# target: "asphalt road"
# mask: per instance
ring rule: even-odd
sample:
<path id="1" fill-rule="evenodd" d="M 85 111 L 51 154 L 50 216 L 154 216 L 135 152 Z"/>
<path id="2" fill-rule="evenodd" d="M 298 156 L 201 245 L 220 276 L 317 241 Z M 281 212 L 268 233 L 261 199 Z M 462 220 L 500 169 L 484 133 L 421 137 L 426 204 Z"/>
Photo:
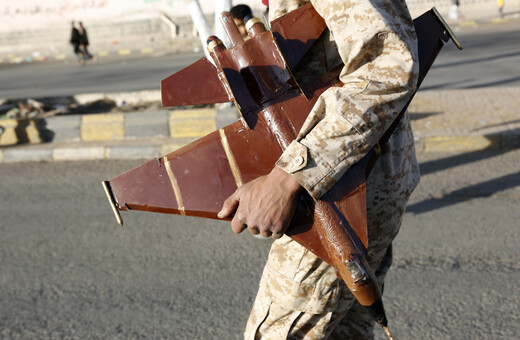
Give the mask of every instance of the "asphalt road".
<path id="1" fill-rule="evenodd" d="M 0 164 L 0 339 L 160 339 L 240 339 L 270 242 L 232 233 L 226 222 L 138 212 L 124 213 L 125 227 L 121 228 L 116 223 L 99 182 L 141 163 L 134 161 L 107 161 L 101 162 L 27 163 Z M 385 288 L 385 304 L 395 339 L 511 339 L 520 337 L 520 324 L 518 284 L 520 277 L 519 256 L 520 150 L 502 152 L 485 151 L 463 154 L 421 154 L 422 182 L 413 196 L 395 247 L 395 260 Z M 382 331 L 378 330 L 377 339 L 385 339 Z"/>
<path id="2" fill-rule="evenodd" d="M 520 36 L 519 31 L 520 21 L 514 21 L 501 24 L 486 24 L 475 27 L 465 27 L 455 29 L 455 34 L 465 48 L 460 52 L 451 41 L 443 48 L 422 85 L 421 90 L 446 89 L 456 88 L 465 89 L 487 87 L 520 86 Z"/>
<path id="3" fill-rule="evenodd" d="M 127 57 L 100 57 L 98 64 L 92 63 L 82 67 L 77 66 L 72 56 L 67 63 L 49 61 L 31 64 L 0 64 L 0 98 L 34 98 L 58 96 L 68 96 L 80 93 L 105 92 L 115 92 L 160 89 L 160 80 L 201 58 L 201 54 L 157 54 L 153 55 L 139 55 Z M 443 49 L 422 86 L 422 90 L 433 89 L 466 88 L 497 86 L 520 86 L 520 36 L 518 32 L 519 20 L 501 24 L 486 24 L 475 27 L 466 27 L 455 30 L 457 35 L 465 48 L 462 52 L 457 50 L 451 42 Z M 95 53 L 95 44 L 91 50 Z"/>
<path id="4" fill-rule="evenodd" d="M 33 98 L 70 96 L 83 93 L 108 93 L 147 90 L 160 90 L 160 81 L 202 57 L 202 54 L 169 54 L 159 53 L 154 55 L 116 56 L 100 57 L 97 63 L 91 62 L 84 66 L 77 66 L 73 58 L 66 62 L 48 61 L 30 64 L 0 64 L 0 69 L 2 80 L 0 84 L 0 98 L 14 99 L 19 98 Z"/>

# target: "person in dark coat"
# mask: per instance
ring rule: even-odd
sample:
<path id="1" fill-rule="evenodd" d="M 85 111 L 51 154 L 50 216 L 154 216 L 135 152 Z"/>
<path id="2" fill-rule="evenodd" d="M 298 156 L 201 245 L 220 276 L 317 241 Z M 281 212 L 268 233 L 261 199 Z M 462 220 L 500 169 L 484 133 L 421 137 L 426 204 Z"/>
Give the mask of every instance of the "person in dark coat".
<path id="1" fill-rule="evenodd" d="M 80 48 L 81 40 L 81 38 L 79 30 L 75 27 L 75 24 L 73 20 L 72 22 L 72 26 L 70 42 L 73 46 L 73 50 L 78 59 L 78 63 L 82 63 L 84 55 Z"/>
<path id="2" fill-rule="evenodd" d="M 83 22 L 79 22 L 79 40 L 82 52 L 83 52 L 86 59 L 90 59 L 94 57 L 89 53 L 88 48 L 89 42 L 87 32 L 82 23 Z"/>

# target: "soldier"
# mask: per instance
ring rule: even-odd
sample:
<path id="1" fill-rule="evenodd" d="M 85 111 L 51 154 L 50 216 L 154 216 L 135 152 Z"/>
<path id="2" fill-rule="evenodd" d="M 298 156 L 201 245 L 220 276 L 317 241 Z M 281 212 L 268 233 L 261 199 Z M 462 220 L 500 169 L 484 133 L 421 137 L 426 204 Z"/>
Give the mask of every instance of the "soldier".
<path id="1" fill-rule="evenodd" d="M 322 94 L 307 119 L 297 137 L 284 152 L 270 174 L 243 185 L 225 201 L 219 217 L 231 216 L 235 212 L 231 226 L 237 234 L 247 228 L 252 233 L 275 238 L 260 282 L 260 286 L 245 332 L 245 339 L 321 339 L 328 338 L 353 339 L 373 339 L 374 322 L 356 301 L 333 268 L 284 234 L 294 214 L 300 193 L 304 190 L 317 200 L 376 144 L 412 95 L 416 87 L 418 72 L 417 42 L 412 20 L 404 0 L 387 1 L 383 0 L 311 0 L 315 8 L 329 27 L 295 71 L 295 76 L 301 80 L 311 79 L 343 63 L 340 78 L 344 86 L 329 89 Z M 392 261 L 392 241 L 398 232 L 409 196 L 419 182 L 419 175 L 409 118 L 406 113 L 400 121 L 388 143 L 382 146 L 382 152 L 367 182 L 368 260 L 381 286 Z M 270 0 L 271 21 L 297 8 L 305 2 L 296 0 Z"/>
<path id="2" fill-rule="evenodd" d="M 248 35 L 245 26 L 246 21 L 250 18 L 251 18 L 253 14 L 252 11 L 249 6 L 248 6 L 244 4 L 238 4 L 240 5 L 233 6 L 230 10 L 230 12 L 235 23 L 242 37 L 246 39 L 248 38 Z"/>

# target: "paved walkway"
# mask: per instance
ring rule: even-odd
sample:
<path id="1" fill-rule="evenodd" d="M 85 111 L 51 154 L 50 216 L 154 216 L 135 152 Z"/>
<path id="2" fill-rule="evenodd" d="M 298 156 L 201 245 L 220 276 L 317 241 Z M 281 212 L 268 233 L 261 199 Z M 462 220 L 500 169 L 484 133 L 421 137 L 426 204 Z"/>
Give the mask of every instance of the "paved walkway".
<path id="1" fill-rule="evenodd" d="M 127 57 L 130 55 L 138 55 L 160 53 L 168 53 L 191 52 L 200 50 L 200 45 L 199 38 L 195 36 L 179 37 L 170 41 L 151 41 L 149 36 L 144 35 L 126 39 L 113 46 L 112 41 L 97 41 L 91 48 L 91 52 L 100 57 L 105 57 L 109 56 L 118 57 Z M 519 20 L 520 16 L 520 4 L 507 3 L 505 7 L 504 16 L 500 17 L 498 12 L 498 8 L 494 2 L 478 5 L 461 3 L 460 10 L 460 16 L 456 19 L 450 19 L 448 13 L 448 9 L 440 9 L 441 14 L 455 31 L 460 27 L 469 27 L 487 24 L 498 24 L 513 20 Z M 40 53 L 38 49 L 21 52 L 11 53 L 4 55 L 0 55 L 0 64 L 5 63 L 15 63 L 51 61 L 62 61 L 66 60 L 75 61 L 76 59 L 69 44 L 63 43 L 62 45 L 56 46 L 57 50 L 52 53 Z M 425 12 L 430 7 L 426 7 L 422 9 L 412 10 L 411 13 L 414 18 Z"/>
<path id="2" fill-rule="evenodd" d="M 409 107 L 412 120 L 412 125 L 417 141 L 417 150 L 422 151 L 465 151 L 486 149 L 513 148 L 520 147 L 520 87 L 497 87 L 493 88 L 465 89 L 454 89 L 438 91 L 419 91 Z"/>

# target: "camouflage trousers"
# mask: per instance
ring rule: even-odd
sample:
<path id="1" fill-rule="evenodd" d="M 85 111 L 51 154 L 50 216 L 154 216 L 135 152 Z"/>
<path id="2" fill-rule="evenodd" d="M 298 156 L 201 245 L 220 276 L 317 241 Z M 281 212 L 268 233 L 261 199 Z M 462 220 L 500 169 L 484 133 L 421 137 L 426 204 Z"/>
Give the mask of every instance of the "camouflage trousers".
<path id="1" fill-rule="evenodd" d="M 284 236 L 273 243 L 259 286 L 258 292 L 246 327 L 245 340 L 262 339 L 373 339 L 375 324 L 371 317 L 355 299 L 343 281 L 338 278 L 334 268 L 323 261 L 287 236 Z M 369 245 L 368 256 L 369 263 L 374 270 L 381 286 L 392 261 L 392 242 L 399 230 L 409 196 L 417 184 L 419 176 L 414 155 L 403 174 L 401 165 L 396 172 L 395 163 L 385 170 L 385 162 L 378 161 L 367 183 L 367 205 Z"/>

